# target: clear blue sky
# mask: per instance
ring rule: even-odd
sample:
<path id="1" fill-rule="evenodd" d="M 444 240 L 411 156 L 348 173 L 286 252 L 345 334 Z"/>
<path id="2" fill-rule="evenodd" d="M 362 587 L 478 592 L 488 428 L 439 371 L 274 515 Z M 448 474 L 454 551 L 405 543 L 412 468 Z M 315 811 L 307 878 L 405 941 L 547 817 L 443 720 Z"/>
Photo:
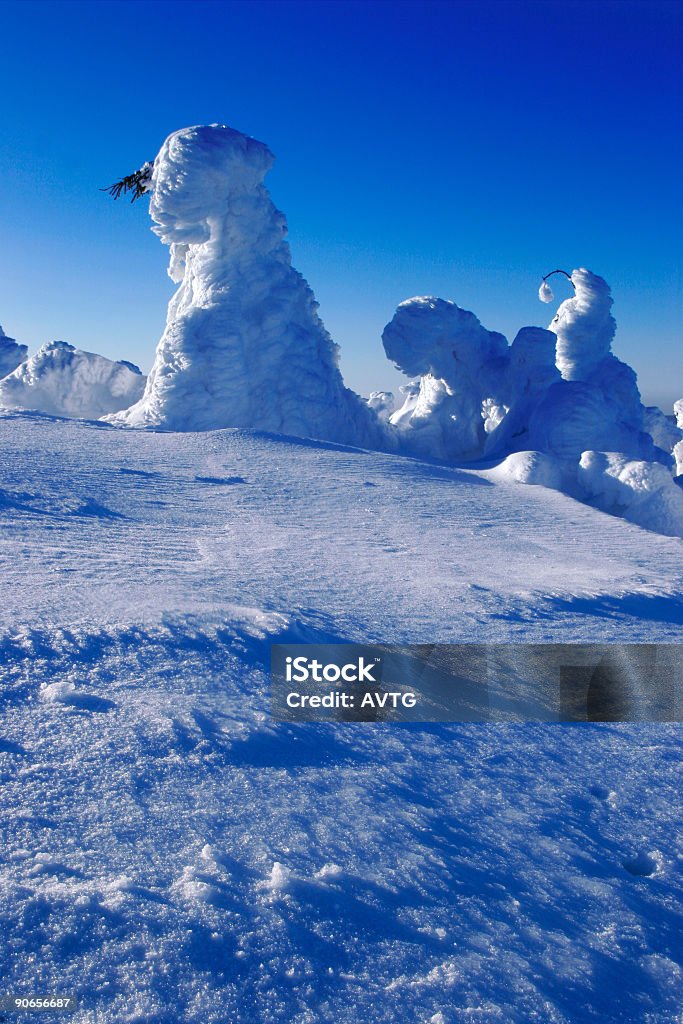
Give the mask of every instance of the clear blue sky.
<path id="1" fill-rule="evenodd" d="M 486 2 L 463 3 L 361 2 L 30 2 L 0 2 L 3 95 L 0 113 L 0 322 L 8 333 L 32 347 L 58 337 L 93 351 L 150 366 L 173 286 L 165 274 L 167 250 L 150 232 L 146 203 L 115 203 L 98 189 L 154 156 L 167 133 L 189 124 L 223 122 L 267 142 L 278 160 L 268 180 L 275 202 L 288 216 L 294 265 L 306 275 L 319 300 L 324 321 L 342 348 L 342 367 L 348 384 L 364 392 L 399 382 L 381 348 L 380 333 L 400 300 L 415 294 L 439 294 L 475 311 L 485 325 L 512 338 L 522 324 L 546 324 L 553 310 L 535 298 L 540 276 L 548 270 L 584 265 L 606 277 L 613 288 L 618 329 L 616 353 L 636 367 L 646 401 L 667 404 L 683 394 L 683 325 L 681 68 L 683 4 L 660 2 Z"/>

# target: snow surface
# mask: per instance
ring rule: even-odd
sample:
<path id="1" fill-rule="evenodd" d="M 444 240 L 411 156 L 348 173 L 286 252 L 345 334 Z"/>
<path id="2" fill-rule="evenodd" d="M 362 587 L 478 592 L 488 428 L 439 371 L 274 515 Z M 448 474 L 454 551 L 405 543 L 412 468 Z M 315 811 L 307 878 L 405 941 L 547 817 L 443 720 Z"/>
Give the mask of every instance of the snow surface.
<path id="1" fill-rule="evenodd" d="M 3 933 L 0 961 L 5 989 L 78 992 L 83 1006 L 70 1020 L 106 1024 L 359 1024 L 525 1022 L 671 1024 L 679 1018 L 683 983 L 679 727 L 659 725 L 489 726 L 281 725 L 268 718 L 268 647 L 274 641 L 679 641 L 683 622 L 683 542 L 641 530 L 546 488 L 495 481 L 495 471 L 460 470 L 329 444 L 240 430 L 180 434 L 119 431 L 107 426 L 18 413 L 0 417 L 0 507 L 4 592 L 0 615 L 2 660 L 0 897 Z"/>
<path id="2" fill-rule="evenodd" d="M 55 341 L 45 345 L 0 382 L 0 407 L 38 411 L 53 415 L 91 419 L 97 419 L 107 413 L 126 408 L 141 395 L 145 384 L 145 378 L 137 367 L 128 362 L 110 360 L 102 356 L 80 350 L 63 341 Z"/>
<path id="3" fill-rule="evenodd" d="M 683 537 L 683 494 L 667 469 L 660 464 L 631 459 L 619 453 L 593 452 L 587 451 L 581 457 L 579 472 L 579 482 L 590 500 L 607 511 L 619 510 L 630 520 L 661 533 Z"/>
<path id="4" fill-rule="evenodd" d="M 264 144 L 222 124 L 183 129 L 169 136 L 154 162 L 150 211 L 156 233 L 170 248 L 169 274 L 180 286 L 169 304 L 167 322 L 142 399 L 111 421 L 130 426 L 182 430 L 203 430 L 224 427 L 250 427 L 377 446 L 382 431 L 370 407 L 344 385 L 338 366 L 338 350 L 317 314 L 317 303 L 306 281 L 291 265 L 285 216 L 274 206 L 263 181 L 275 158 Z"/>
<path id="5" fill-rule="evenodd" d="M 0 325 L 0 379 L 4 377 L 13 371 L 26 359 L 28 352 L 28 347 L 17 343 L 14 339 L 5 335 Z"/>

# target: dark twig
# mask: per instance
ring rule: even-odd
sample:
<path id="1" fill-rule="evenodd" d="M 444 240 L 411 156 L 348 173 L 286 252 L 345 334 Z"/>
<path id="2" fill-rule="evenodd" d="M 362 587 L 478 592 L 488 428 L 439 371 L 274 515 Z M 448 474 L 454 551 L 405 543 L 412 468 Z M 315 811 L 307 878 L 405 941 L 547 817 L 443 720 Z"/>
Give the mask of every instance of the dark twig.
<path id="1" fill-rule="evenodd" d="M 125 194 L 132 192 L 131 203 L 140 197 L 147 191 L 147 187 L 151 179 L 153 167 L 153 162 L 148 162 L 141 168 L 132 174 L 126 176 L 109 186 L 100 190 L 109 194 L 116 200 Z"/>

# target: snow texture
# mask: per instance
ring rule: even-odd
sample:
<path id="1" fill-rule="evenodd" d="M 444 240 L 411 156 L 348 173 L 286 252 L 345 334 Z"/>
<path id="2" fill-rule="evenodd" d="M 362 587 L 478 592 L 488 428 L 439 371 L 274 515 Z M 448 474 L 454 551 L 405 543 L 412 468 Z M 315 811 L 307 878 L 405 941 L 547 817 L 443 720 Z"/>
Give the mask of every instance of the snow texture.
<path id="1" fill-rule="evenodd" d="M 14 339 L 5 335 L 0 325 L 0 379 L 5 377 L 13 371 L 26 359 L 28 352 L 28 347 L 17 343 Z"/>
<path id="2" fill-rule="evenodd" d="M 490 431 L 486 441 L 486 454 L 524 450 L 532 446 L 543 448 L 542 438 L 531 433 L 531 422 L 537 408 L 542 403 L 550 388 L 560 380 L 560 374 L 555 364 L 555 336 L 552 332 L 536 327 L 525 327 L 520 330 L 509 349 L 504 392 L 506 413 L 494 430 Z"/>
<path id="3" fill-rule="evenodd" d="M 548 304 L 554 300 L 554 295 L 548 283 L 544 279 L 539 288 L 539 298 L 541 302 Z"/>
<path id="4" fill-rule="evenodd" d="M 557 490 L 563 490 L 565 482 L 561 464 L 550 455 L 537 451 L 519 451 L 509 455 L 496 467 L 488 473 L 488 478 L 502 482 L 506 481 L 525 484 L 538 485 Z"/>
<path id="5" fill-rule="evenodd" d="M 72 1024 L 480 1024 L 607 1024 L 671 1024 L 679 1017 L 683 987 L 680 765 L 680 727 L 664 725 L 286 725 L 269 717 L 269 655 L 272 642 L 678 642 L 683 621 L 683 548 L 679 540 L 654 535 L 544 487 L 520 487 L 479 470 L 459 470 L 389 455 L 241 430 L 181 434 L 114 430 L 102 425 L 12 412 L 0 417 L 0 540 L 5 594 L 0 609 L 0 771 L 4 804 L 0 824 L 0 965 L 4 991 L 76 992 L 82 1002 Z M 65 1016 L 41 1014 L 41 1023 L 58 1024 Z"/>
<path id="6" fill-rule="evenodd" d="M 390 422 L 396 428 L 401 446 L 407 451 L 449 461 L 475 459 L 482 453 L 487 432 L 494 429 L 505 414 L 501 397 L 503 391 L 508 345 L 503 335 L 487 330 L 473 313 L 459 307 L 455 302 L 432 297 L 416 297 L 399 304 L 393 319 L 384 329 L 382 340 L 387 356 L 410 377 L 420 376 L 419 392 L 408 395 L 403 406 L 392 415 Z"/>
<path id="7" fill-rule="evenodd" d="M 119 424 L 186 431 L 231 427 L 252 427 L 296 435 L 378 446 L 382 432 L 370 406 L 344 386 L 338 366 L 338 351 L 317 313 L 317 303 L 306 281 L 291 265 L 285 216 L 275 208 L 263 181 L 275 158 L 264 144 L 222 124 L 187 128 L 168 137 L 153 164 L 150 210 L 155 232 L 170 249 L 169 275 L 180 285 L 169 305 L 167 321 L 142 400 L 111 420 Z"/>
<path id="8" fill-rule="evenodd" d="M 683 476 L 683 440 L 676 443 L 674 447 L 673 452 L 676 464 L 676 473 L 678 477 Z M 683 399 L 679 399 L 674 404 L 674 412 L 678 429 L 683 431 Z"/>
<path id="9" fill-rule="evenodd" d="M 665 453 L 672 453 L 675 447 L 683 438 L 683 429 L 677 425 L 675 415 L 668 416 L 656 406 L 644 408 L 645 429 L 652 439 L 654 444 Z"/>
<path id="10" fill-rule="evenodd" d="M 587 380 L 609 354 L 616 329 L 616 323 L 611 313 L 612 299 L 609 287 L 603 279 L 584 268 L 573 270 L 570 276 L 576 294 L 562 303 L 548 328 L 557 335 L 557 365 L 565 380 Z"/>
<path id="11" fill-rule="evenodd" d="M 80 350 L 63 341 L 55 341 L 45 345 L 0 382 L 0 407 L 38 411 L 52 415 L 91 419 L 97 419 L 105 414 L 125 408 L 143 393 L 145 378 L 137 367 L 128 362 L 110 360 L 102 356 Z"/>
<path id="12" fill-rule="evenodd" d="M 649 529 L 668 535 L 683 537 L 683 491 L 674 481 L 669 470 L 661 464 L 630 459 L 619 453 L 587 451 L 581 457 L 579 471 L 579 482 L 587 498 L 599 508 L 616 515 L 620 515 Z"/>
<path id="13" fill-rule="evenodd" d="M 683 430 L 683 399 L 680 399 L 675 402 L 673 407 L 677 425 L 679 429 Z"/>

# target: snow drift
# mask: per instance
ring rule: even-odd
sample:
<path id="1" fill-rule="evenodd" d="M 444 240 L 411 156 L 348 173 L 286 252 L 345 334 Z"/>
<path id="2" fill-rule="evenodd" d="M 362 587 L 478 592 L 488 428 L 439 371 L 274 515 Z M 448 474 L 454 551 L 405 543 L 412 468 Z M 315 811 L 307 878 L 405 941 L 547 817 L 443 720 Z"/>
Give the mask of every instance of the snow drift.
<path id="1" fill-rule="evenodd" d="M 647 528 L 666 535 L 683 536 L 683 492 L 674 481 L 669 471 L 661 464 L 630 459 L 619 453 L 586 451 L 581 457 L 579 469 L 579 481 L 586 497 L 593 504 L 609 513 L 619 515 Z"/>
<path id="2" fill-rule="evenodd" d="M 13 371 L 26 359 L 28 352 L 28 346 L 19 344 L 12 338 L 5 335 L 2 327 L 0 325 L 0 379 L 5 377 Z"/>
<path id="3" fill-rule="evenodd" d="M 142 399 L 111 421 L 130 426 L 184 431 L 245 427 L 360 444 L 379 444 L 380 429 L 376 416 L 365 402 L 344 386 L 337 364 L 339 352 L 317 314 L 317 304 L 309 285 L 291 265 L 285 216 L 275 208 L 263 181 L 275 158 L 264 144 L 222 124 L 183 129 L 168 137 L 153 164 L 150 211 L 155 231 L 170 248 L 169 276 L 180 286 L 169 304 L 167 322 Z"/>
<path id="4" fill-rule="evenodd" d="M 79 350 L 64 341 L 55 341 L 45 345 L 0 382 L 0 407 L 38 411 L 52 415 L 90 419 L 97 419 L 108 413 L 123 409 L 139 398 L 144 388 L 145 378 L 137 367 L 125 361 L 116 362 L 99 355 Z"/>

